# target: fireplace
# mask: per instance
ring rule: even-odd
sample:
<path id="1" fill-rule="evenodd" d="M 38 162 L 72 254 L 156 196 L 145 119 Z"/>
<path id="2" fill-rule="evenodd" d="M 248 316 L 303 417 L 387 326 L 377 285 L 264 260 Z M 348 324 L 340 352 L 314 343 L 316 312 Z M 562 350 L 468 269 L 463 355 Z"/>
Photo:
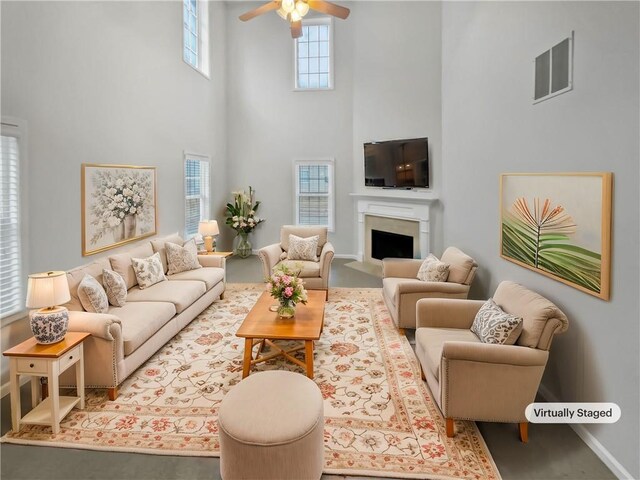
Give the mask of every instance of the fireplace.
<path id="1" fill-rule="evenodd" d="M 412 236 L 372 229 L 371 232 L 371 257 L 378 260 L 382 260 L 385 258 L 413 258 L 413 243 L 414 241 Z"/>

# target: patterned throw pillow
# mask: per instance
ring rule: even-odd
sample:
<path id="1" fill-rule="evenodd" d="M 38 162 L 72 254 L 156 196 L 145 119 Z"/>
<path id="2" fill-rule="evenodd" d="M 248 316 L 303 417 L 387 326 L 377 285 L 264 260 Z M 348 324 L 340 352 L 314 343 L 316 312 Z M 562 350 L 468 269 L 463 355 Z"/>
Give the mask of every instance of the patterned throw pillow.
<path id="1" fill-rule="evenodd" d="M 449 265 L 441 261 L 432 254 L 429 254 L 421 265 L 417 275 L 418 280 L 432 282 L 446 282 L 449 274 Z"/>
<path id="2" fill-rule="evenodd" d="M 103 283 L 109 303 L 114 306 L 120 307 L 124 306 L 126 302 L 127 292 L 126 282 L 120 274 L 111 270 L 103 269 Z"/>
<path id="3" fill-rule="evenodd" d="M 470 330 L 477 335 L 483 343 L 510 345 L 514 345 L 521 333 L 523 328 L 523 319 L 504 312 L 490 297 L 480 309 L 476 315 Z"/>
<path id="4" fill-rule="evenodd" d="M 149 257 L 144 259 L 134 258 L 131 259 L 133 269 L 140 289 L 144 289 L 162 281 L 166 280 L 163 269 L 163 266 L 160 258 L 160 254 L 157 252 Z"/>
<path id="5" fill-rule="evenodd" d="M 291 234 L 289 236 L 289 247 L 287 257 L 290 260 L 297 260 L 318 261 L 318 258 L 316 254 L 319 239 L 319 235 L 304 238 Z"/>
<path id="6" fill-rule="evenodd" d="M 198 262 L 197 253 L 197 247 L 194 239 L 191 239 L 182 246 L 169 242 L 168 241 L 165 245 L 168 266 L 168 270 L 167 274 L 170 275 L 190 270 L 198 269 L 202 267 Z"/>
<path id="7" fill-rule="evenodd" d="M 98 313 L 105 313 L 108 311 L 109 305 L 108 299 L 105 290 L 95 278 L 88 274 L 85 275 L 78 286 L 77 291 L 78 297 L 83 307 L 87 312 Z"/>

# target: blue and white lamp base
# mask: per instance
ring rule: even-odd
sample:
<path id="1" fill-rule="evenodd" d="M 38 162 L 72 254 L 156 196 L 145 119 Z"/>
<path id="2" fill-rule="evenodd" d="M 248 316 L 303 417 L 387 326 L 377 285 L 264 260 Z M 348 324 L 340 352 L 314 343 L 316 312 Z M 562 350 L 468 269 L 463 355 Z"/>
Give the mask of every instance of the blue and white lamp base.
<path id="1" fill-rule="evenodd" d="M 68 310 L 64 307 L 54 307 L 50 309 L 45 309 L 35 310 L 30 313 L 30 324 L 32 332 L 37 342 L 41 344 L 51 344 L 56 343 L 64 339 L 68 328 Z"/>

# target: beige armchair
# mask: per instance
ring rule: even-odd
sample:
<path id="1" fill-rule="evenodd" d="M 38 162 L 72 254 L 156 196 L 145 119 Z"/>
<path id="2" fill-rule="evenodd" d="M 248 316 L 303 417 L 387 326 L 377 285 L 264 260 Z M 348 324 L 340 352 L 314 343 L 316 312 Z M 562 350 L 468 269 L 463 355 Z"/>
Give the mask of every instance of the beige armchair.
<path id="1" fill-rule="evenodd" d="M 422 299 L 417 304 L 416 354 L 420 363 L 422 375 L 446 420 L 447 436 L 454 437 L 454 419 L 512 423 L 518 423 L 522 442 L 526 443 L 528 439 L 528 425 L 525 415 L 525 407 L 534 401 L 549 355 L 549 350 L 554 334 L 566 331 L 568 327 L 567 317 L 556 305 L 534 292 L 516 283 L 504 281 L 497 288 L 493 297 L 494 301 L 506 312 L 523 318 L 523 329 L 515 345 L 484 344 L 470 329 L 476 314 L 484 302 L 473 300 L 447 299 Z"/>
<path id="2" fill-rule="evenodd" d="M 334 248 L 327 238 L 327 227 L 319 227 L 291 226 L 287 225 L 281 228 L 280 242 L 265 247 L 259 250 L 258 255 L 262 263 L 264 278 L 269 278 L 274 267 L 281 263 L 292 268 L 302 267 L 300 277 L 304 280 L 305 288 L 313 290 L 325 290 L 328 299 L 328 288 L 331 264 L 334 256 Z M 287 260 L 290 233 L 304 239 L 318 234 L 319 238 L 317 252 L 318 262 L 309 261 Z"/>
<path id="3" fill-rule="evenodd" d="M 423 261 L 418 259 L 383 259 L 383 297 L 393 320 L 399 328 L 416 329 L 416 302 L 423 298 L 467 298 L 471 282 L 473 281 L 478 265 L 473 259 L 455 247 L 450 247 L 445 250 L 440 261 L 449 264 L 449 276 L 446 282 L 426 282 L 417 279 L 417 274 Z"/>

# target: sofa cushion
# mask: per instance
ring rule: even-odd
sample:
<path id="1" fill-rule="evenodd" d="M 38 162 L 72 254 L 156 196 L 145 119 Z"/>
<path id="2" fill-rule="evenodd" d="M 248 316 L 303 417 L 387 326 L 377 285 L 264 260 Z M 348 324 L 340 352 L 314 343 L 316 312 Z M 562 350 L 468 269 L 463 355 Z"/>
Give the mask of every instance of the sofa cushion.
<path id="1" fill-rule="evenodd" d="M 194 239 L 191 239 L 182 246 L 169 242 L 165 244 L 166 253 L 168 265 L 168 270 L 167 274 L 170 275 L 191 270 L 203 268 L 198 261 L 196 244 Z"/>
<path id="2" fill-rule="evenodd" d="M 103 284 L 110 304 L 114 306 L 123 306 L 126 302 L 127 290 L 125 281 L 120 274 L 111 270 L 103 269 Z"/>
<path id="3" fill-rule="evenodd" d="M 160 254 L 160 258 L 164 269 L 164 273 L 167 273 L 168 269 L 167 257 L 166 256 L 165 243 L 169 242 L 180 246 L 184 246 L 184 239 L 176 231 L 175 233 L 162 237 L 152 240 L 151 241 L 152 248 L 154 253 L 156 252 Z"/>
<path id="4" fill-rule="evenodd" d="M 164 302 L 129 302 L 121 307 L 111 307 L 108 313 L 115 315 L 121 320 L 124 349 L 125 356 L 129 355 L 142 345 L 170 320 L 173 318 L 176 313 L 175 307 L 172 303 Z"/>
<path id="5" fill-rule="evenodd" d="M 480 340 L 474 333 L 467 329 L 445 328 L 433 328 L 428 327 L 417 329 L 415 337 L 416 344 L 420 344 L 420 348 L 425 354 L 422 359 L 424 368 L 439 381 L 439 369 L 444 343 L 447 341 L 466 341 L 480 344 Z"/>
<path id="6" fill-rule="evenodd" d="M 200 281 L 205 283 L 207 291 L 212 288 L 224 279 L 224 269 L 215 267 L 208 267 L 182 272 L 167 276 L 168 280 L 175 281 L 189 280 L 194 281 Z"/>
<path id="7" fill-rule="evenodd" d="M 133 268 L 135 273 L 138 285 L 141 289 L 145 289 L 155 284 L 166 280 L 162 264 L 160 260 L 160 256 L 157 252 L 146 258 L 131 258 Z"/>
<path id="8" fill-rule="evenodd" d="M 126 283 L 128 290 L 137 284 L 137 281 L 135 273 L 133 269 L 131 260 L 133 257 L 138 258 L 145 258 L 150 256 L 154 253 L 150 242 L 144 242 L 144 243 L 124 253 L 112 255 L 109 258 L 111 268 L 122 276 Z"/>
<path id="9" fill-rule="evenodd" d="M 91 263 L 80 266 L 68 271 L 67 274 L 67 279 L 71 296 L 71 300 L 67 303 L 64 306 L 70 310 L 79 311 L 83 311 L 84 310 L 77 293 L 78 286 L 86 274 L 88 274 L 95 278 L 99 283 L 103 283 L 103 279 L 102 275 L 103 269 L 111 269 L 110 263 L 107 258 L 102 258 Z"/>
<path id="10" fill-rule="evenodd" d="M 475 264 L 474 260 L 456 247 L 450 247 L 445 250 L 441 258 L 441 261 L 449 265 L 449 275 L 447 281 L 455 283 L 466 284 L 468 278 L 471 271 Z"/>
<path id="11" fill-rule="evenodd" d="M 449 265 L 439 260 L 433 254 L 429 254 L 422 263 L 416 276 L 418 280 L 433 282 L 445 282 L 449 274 Z"/>
<path id="12" fill-rule="evenodd" d="M 174 304 L 177 313 L 180 313 L 190 306 L 201 296 L 206 292 L 205 282 L 200 281 L 166 281 L 155 284 L 145 289 L 141 289 L 137 286 L 128 291 L 127 305 L 131 302 L 170 302 Z"/>
<path id="13" fill-rule="evenodd" d="M 523 319 L 505 312 L 490 298 L 485 303 L 476 314 L 470 330 L 479 337 L 483 343 L 510 345 L 514 345 L 522 330 Z"/>
<path id="14" fill-rule="evenodd" d="M 298 226 L 286 225 L 281 228 L 281 240 L 280 245 L 283 251 L 288 252 L 289 246 L 289 235 L 292 234 L 304 238 L 310 237 L 316 235 L 319 237 L 317 246 L 316 255 L 320 255 L 323 247 L 327 241 L 327 233 L 328 229 L 325 227 L 316 227 Z"/>
<path id="15" fill-rule="evenodd" d="M 86 273 L 84 277 L 77 288 L 77 293 L 83 307 L 87 312 L 98 313 L 107 313 L 109 306 L 108 297 L 103 287 L 95 278 Z"/>
<path id="16" fill-rule="evenodd" d="M 297 276 L 304 278 L 311 278 L 320 277 L 320 266 L 319 262 L 306 261 L 298 260 L 283 260 L 276 265 L 275 269 L 282 265 L 286 267 L 293 272 L 300 272 Z"/>

